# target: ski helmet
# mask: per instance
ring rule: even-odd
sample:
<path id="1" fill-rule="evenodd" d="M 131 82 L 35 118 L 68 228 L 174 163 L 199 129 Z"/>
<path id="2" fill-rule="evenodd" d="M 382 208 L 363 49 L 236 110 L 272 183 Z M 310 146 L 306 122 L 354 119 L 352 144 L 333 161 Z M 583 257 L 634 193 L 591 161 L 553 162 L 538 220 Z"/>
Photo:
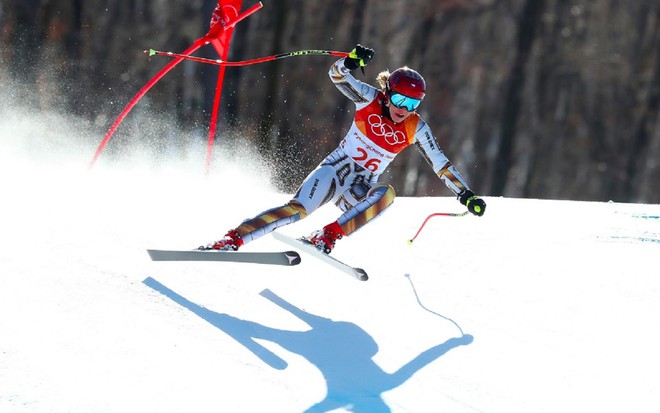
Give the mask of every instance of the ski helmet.
<path id="1" fill-rule="evenodd" d="M 407 67 L 404 67 L 397 69 L 391 73 L 387 82 L 387 88 L 389 93 L 399 93 L 408 97 L 421 100 L 425 95 L 426 85 L 422 76 L 416 71 Z"/>

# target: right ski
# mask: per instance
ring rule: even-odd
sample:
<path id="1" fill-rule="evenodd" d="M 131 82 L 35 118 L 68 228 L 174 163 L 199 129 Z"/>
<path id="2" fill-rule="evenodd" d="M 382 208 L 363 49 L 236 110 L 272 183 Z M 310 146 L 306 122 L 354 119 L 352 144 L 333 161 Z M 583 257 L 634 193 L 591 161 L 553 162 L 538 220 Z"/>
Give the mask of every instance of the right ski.
<path id="1" fill-rule="evenodd" d="M 229 251 L 207 250 L 146 250 L 153 261 L 217 261 L 234 262 L 290 266 L 299 264 L 301 259 L 298 253 L 294 251 L 274 252 L 249 252 Z"/>
<path id="2" fill-rule="evenodd" d="M 274 230 L 271 234 L 276 239 L 289 245 L 299 249 L 308 254 L 330 265 L 343 272 L 352 276 L 361 281 L 368 281 L 368 276 L 366 271 L 360 268 L 353 267 L 329 255 L 318 250 L 315 246 L 310 243 L 300 239 L 296 239 L 280 233 Z"/>

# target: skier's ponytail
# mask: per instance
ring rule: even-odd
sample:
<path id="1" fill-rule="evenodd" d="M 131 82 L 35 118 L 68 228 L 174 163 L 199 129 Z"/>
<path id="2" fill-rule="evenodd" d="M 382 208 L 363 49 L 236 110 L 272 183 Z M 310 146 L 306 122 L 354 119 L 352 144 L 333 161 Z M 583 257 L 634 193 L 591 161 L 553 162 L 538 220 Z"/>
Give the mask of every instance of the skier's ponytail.
<path id="1" fill-rule="evenodd" d="M 377 81 L 380 86 L 383 93 L 387 93 L 387 85 L 390 74 L 389 70 L 386 69 L 378 74 L 376 78 Z"/>

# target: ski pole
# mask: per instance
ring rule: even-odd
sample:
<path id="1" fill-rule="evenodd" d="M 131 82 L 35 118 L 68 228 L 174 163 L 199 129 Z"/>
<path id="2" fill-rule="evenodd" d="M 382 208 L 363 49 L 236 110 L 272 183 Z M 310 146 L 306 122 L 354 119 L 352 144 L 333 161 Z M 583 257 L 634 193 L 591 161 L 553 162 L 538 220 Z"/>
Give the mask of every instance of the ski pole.
<path id="1" fill-rule="evenodd" d="M 429 215 L 424 221 L 416 233 L 412 238 L 408 240 L 408 245 L 412 245 L 413 242 L 417 237 L 428 221 L 433 217 L 438 216 L 442 216 L 459 217 L 464 216 L 468 214 L 468 211 L 466 211 L 462 213 L 434 213 Z"/>
<path id="2" fill-rule="evenodd" d="M 160 51 L 152 49 L 143 51 L 150 56 L 166 56 L 208 64 L 220 66 L 244 66 L 262 63 L 266 62 L 295 56 L 316 55 L 327 55 L 339 57 L 346 57 L 350 54 L 347 52 L 324 50 L 302 50 L 289 52 L 258 58 L 242 61 L 225 61 L 218 59 L 211 59 L 198 57 L 166 51 Z"/>

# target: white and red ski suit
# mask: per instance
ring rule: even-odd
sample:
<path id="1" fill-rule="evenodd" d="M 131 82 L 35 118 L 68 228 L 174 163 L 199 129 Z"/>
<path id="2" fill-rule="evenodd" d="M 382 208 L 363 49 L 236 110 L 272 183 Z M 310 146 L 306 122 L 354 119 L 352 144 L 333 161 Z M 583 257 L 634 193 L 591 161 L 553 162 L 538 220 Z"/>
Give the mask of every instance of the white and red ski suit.
<path id="1" fill-rule="evenodd" d="M 334 202 L 344 213 L 331 225 L 340 227 L 342 235 L 349 235 L 379 215 L 394 202 L 395 192 L 391 185 L 378 182 L 378 178 L 400 151 L 412 144 L 416 146 L 437 175 L 454 194 L 458 195 L 469 189 L 464 179 L 449 161 L 440 148 L 428 125 L 417 113 L 413 113 L 400 123 L 395 123 L 390 119 L 385 105 L 386 97 L 382 91 L 356 79 L 344 65 L 344 59 L 340 59 L 331 66 L 329 74 L 331 80 L 341 92 L 356 104 L 356 112 L 349 130 L 337 148 L 324 159 L 305 179 L 292 199 L 286 204 L 266 211 L 238 226 L 234 233 L 240 236 L 243 244 L 258 238 L 280 227 L 304 218 L 328 202 Z"/>

